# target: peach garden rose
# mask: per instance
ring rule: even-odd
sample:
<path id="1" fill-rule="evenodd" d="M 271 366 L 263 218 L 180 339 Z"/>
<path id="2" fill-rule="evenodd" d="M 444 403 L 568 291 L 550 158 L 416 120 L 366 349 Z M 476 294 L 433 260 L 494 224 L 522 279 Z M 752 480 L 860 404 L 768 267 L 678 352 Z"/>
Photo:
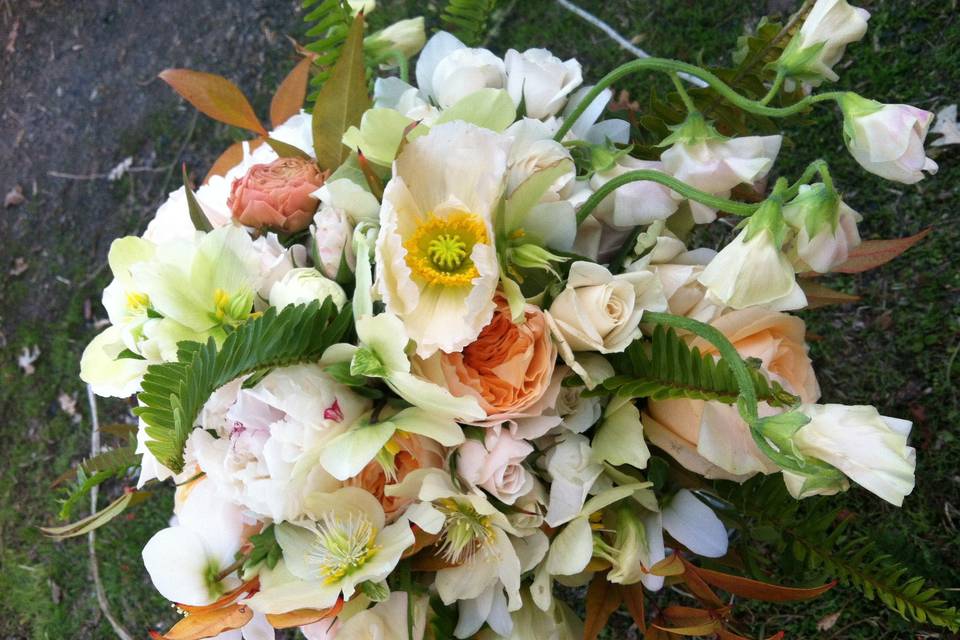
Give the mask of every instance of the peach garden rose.
<path id="1" fill-rule="evenodd" d="M 320 203 L 311 194 L 323 185 L 326 177 L 312 160 L 293 157 L 276 158 L 268 164 L 253 165 L 244 176 L 234 181 L 227 203 L 235 220 L 244 225 L 256 228 L 265 228 L 290 233 L 300 231 L 308 227 Z"/>

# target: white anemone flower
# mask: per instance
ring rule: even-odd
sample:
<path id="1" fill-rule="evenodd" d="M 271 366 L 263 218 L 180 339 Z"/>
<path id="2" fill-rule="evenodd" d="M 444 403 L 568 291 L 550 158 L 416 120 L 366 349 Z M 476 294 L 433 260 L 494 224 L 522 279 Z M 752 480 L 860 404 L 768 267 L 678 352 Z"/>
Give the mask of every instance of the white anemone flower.
<path id="1" fill-rule="evenodd" d="M 394 164 L 393 178 L 387 183 L 380 212 L 381 229 L 376 245 L 376 287 L 389 312 L 399 317 L 417 346 L 417 354 L 425 359 L 438 350 L 454 353 L 473 341 L 492 317 L 495 308 L 494 295 L 500 275 L 494 244 L 493 217 L 504 191 L 510 138 L 458 121 L 436 126 L 430 133 L 409 143 Z"/>
<path id="2" fill-rule="evenodd" d="M 283 563 L 261 574 L 261 590 L 247 601 L 254 610 L 265 613 L 282 613 L 302 608 L 324 609 L 333 606 L 341 596 L 348 601 L 361 583 L 369 581 L 375 583 L 385 580 L 395 568 L 405 550 L 414 544 L 414 536 L 407 521 L 403 519 L 386 526 L 383 509 L 372 494 L 356 487 L 344 487 L 334 492 L 314 494 L 309 501 L 313 521 L 298 524 L 284 523 L 276 527 L 276 538 L 283 551 Z"/>

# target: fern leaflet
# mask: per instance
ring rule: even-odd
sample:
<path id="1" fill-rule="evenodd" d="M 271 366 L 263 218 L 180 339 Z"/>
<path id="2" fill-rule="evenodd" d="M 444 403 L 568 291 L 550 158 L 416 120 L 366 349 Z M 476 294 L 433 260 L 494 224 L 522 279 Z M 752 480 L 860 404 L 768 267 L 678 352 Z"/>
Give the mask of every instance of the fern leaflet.
<path id="1" fill-rule="evenodd" d="M 458 36 L 467 46 L 474 47 L 479 46 L 483 41 L 486 35 L 491 17 L 498 4 L 496 0 L 448 0 L 441 16 L 442 20 L 454 34 Z"/>

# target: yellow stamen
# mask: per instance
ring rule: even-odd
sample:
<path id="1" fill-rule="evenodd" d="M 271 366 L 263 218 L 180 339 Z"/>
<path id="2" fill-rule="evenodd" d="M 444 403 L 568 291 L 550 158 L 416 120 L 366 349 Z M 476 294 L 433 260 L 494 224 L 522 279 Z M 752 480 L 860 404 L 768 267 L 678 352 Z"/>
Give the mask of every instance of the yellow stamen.
<path id="1" fill-rule="evenodd" d="M 148 295 L 144 293 L 134 292 L 127 292 L 126 297 L 126 307 L 132 312 L 136 312 L 145 311 L 150 305 L 150 300 Z"/>
<path id="2" fill-rule="evenodd" d="M 431 284 L 446 286 L 468 286 L 480 273 L 470 258 L 474 245 L 489 243 L 486 227 L 482 219 L 471 213 L 460 211 L 441 218 L 430 214 L 426 220 L 419 225 L 414 233 L 403 245 L 407 251 L 406 262 L 414 273 Z"/>

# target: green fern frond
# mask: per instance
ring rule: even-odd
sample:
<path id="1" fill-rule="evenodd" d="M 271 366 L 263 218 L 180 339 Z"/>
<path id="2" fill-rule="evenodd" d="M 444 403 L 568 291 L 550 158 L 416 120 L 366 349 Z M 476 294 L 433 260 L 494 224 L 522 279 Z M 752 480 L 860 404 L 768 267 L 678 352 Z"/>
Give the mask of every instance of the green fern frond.
<path id="1" fill-rule="evenodd" d="M 316 93 L 328 78 L 332 67 L 339 57 L 352 20 L 349 4 L 344 0 L 303 0 L 302 6 L 306 12 L 304 20 L 308 27 L 305 35 L 308 41 L 304 48 L 315 54 L 314 69 L 310 82 L 312 90 L 307 103 L 312 103 L 315 99 Z"/>
<path id="2" fill-rule="evenodd" d="M 782 559 L 786 573 L 794 576 L 803 571 L 837 579 L 840 584 L 857 588 L 869 600 L 877 599 L 907 620 L 934 625 L 956 631 L 960 628 L 960 613 L 944 599 L 940 591 L 928 585 L 924 578 L 912 575 L 907 567 L 888 554 L 882 552 L 869 536 L 852 531 L 851 519 L 841 519 L 839 510 L 829 500 L 814 498 L 800 502 L 790 496 L 779 477 L 768 477 L 749 481 L 742 486 L 728 485 L 723 495 L 733 506 L 728 515 L 739 524 L 745 535 L 742 551 L 745 556 L 753 556 L 754 540 L 772 544 L 778 553 L 768 554 Z"/>
<path id="3" fill-rule="evenodd" d="M 206 344 L 180 342 L 177 362 L 148 366 L 138 398 L 141 406 L 133 411 L 146 423 L 147 446 L 162 464 L 177 472 L 183 469 L 183 449 L 204 404 L 216 389 L 239 377 L 266 369 L 317 361 L 329 346 L 339 341 L 351 325 L 352 318 L 349 307 L 338 314 L 332 300 L 328 298 L 321 306 L 318 302 L 288 307 L 277 314 L 276 308 L 270 308 L 260 317 L 247 322 L 230 333 L 219 350 L 212 337 Z"/>
<path id="4" fill-rule="evenodd" d="M 646 397 L 658 400 L 680 398 L 714 400 L 730 404 L 736 403 L 739 393 L 738 383 L 727 362 L 701 353 L 698 348 L 692 348 L 671 329 L 657 325 L 649 342 L 637 339 L 624 352 L 611 358 L 616 375 L 604 381 L 602 386 L 607 391 L 630 397 Z M 777 382 L 768 380 L 757 366 L 751 366 L 750 371 L 758 399 L 774 406 L 791 406 L 799 400 L 783 389 Z"/>
<path id="5" fill-rule="evenodd" d="M 486 36 L 491 17 L 498 4 L 497 0 L 448 0 L 440 18 L 447 28 L 462 40 L 467 46 L 474 47 L 481 45 Z"/>

